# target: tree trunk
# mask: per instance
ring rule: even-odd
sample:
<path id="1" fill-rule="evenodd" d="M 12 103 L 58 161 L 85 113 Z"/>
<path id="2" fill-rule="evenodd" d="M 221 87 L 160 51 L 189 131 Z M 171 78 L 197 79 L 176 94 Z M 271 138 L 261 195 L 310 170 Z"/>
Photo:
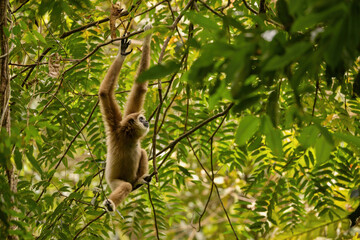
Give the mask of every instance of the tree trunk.
<path id="1" fill-rule="evenodd" d="M 9 67 L 8 63 L 9 59 L 9 49 L 8 38 L 5 30 L 8 26 L 7 21 L 8 13 L 8 7 L 9 3 L 8 0 L 0 0 L 0 63 L 0 127 L 0 131 L 7 131 L 9 135 L 11 134 L 10 127 L 10 110 L 9 106 L 10 94 L 10 88 Z M 17 188 L 17 178 L 14 166 L 10 163 L 6 168 L 6 172 L 10 189 L 15 193 Z M 8 239 L 17 239 L 17 236 L 8 236 Z M 12 230 L 16 228 L 16 226 L 11 226 Z M 14 218 L 10 216 L 10 220 L 14 220 Z"/>

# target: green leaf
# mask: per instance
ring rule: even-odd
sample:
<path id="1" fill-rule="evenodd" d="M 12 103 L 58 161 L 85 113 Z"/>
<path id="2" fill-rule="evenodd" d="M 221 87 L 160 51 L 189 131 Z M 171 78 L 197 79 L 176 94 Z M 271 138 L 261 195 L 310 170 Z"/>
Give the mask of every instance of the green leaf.
<path id="1" fill-rule="evenodd" d="M 264 68 L 265 71 L 270 71 L 278 69 L 283 68 L 300 57 L 305 53 L 310 50 L 312 46 L 309 42 L 298 42 L 286 48 L 286 51 L 284 55 L 277 55 L 270 59 L 267 63 Z"/>
<path id="2" fill-rule="evenodd" d="M 321 137 L 317 139 L 317 141 L 315 145 L 316 163 L 317 164 L 319 165 L 325 163 L 328 159 L 332 150 L 333 146 L 325 137 L 321 136 Z"/>
<path id="3" fill-rule="evenodd" d="M 356 147 L 360 149 L 360 138 L 349 134 L 336 132 L 336 133 L 333 134 L 334 136 L 343 141 L 347 142 L 347 143 Z"/>
<path id="4" fill-rule="evenodd" d="M 204 16 L 195 12 L 191 11 L 184 14 L 192 23 L 197 24 L 205 29 L 219 31 L 220 29 L 220 28 L 217 24 L 217 22 L 210 18 Z"/>
<path id="5" fill-rule="evenodd" d="M 318 138 L 318 136 L 320 132 L 316 126 L 312 125 L 310 126 L 308 126 L 303 129 L 300 136 L 298 138 L 299 143 L 306 148 L 313 146 L 314 146 Z"/>
<path id="6" fill-rule="evenodd" d="M 178 167 L 181 171 L 182 172 L 187 176 L 190 177 L 192 177 L 189 171 L 185 168 L 179 165 L 178 166 Z"/>
<path id="7" fill-rule="evenodd" d="M 38 40 L 45 44 L 47 44 L 46 40 L 45 39 L 40 33 L 36 31 L 32 31 L 32 32 Z"/>
<path id="8" fill-rule="evenodd" d="M 34 168 L 41 174 L 42 174 L 42 170 L 36 159 L 34 158 L 33 153 L 33 149 L 31 146 L 26 154 L 27 158 Z"/>
<path id="9" fill-rule="evenodd" d="M 15 148 L 14 154 L 14 158 L 17 169 L 20 170 L 22 169 L 22 155 L 19 150 L 18 148 Z"/>
<path id="10" fill-rule="evenodd" d="M 346 6 L 342 3 L 338 4 L 333 7 L 324 11 L 320 12 L 313 13 L 302 16 L 297 19 L 292 26 L 291 30 L 294 32 L 306 29 L 306 28 L 310 28 L 317 24 L 318 24 L 328 19 L 337 19 L 335 18 L 340 17 L 344 14 L 345 14 L 346 8 Z"/>
<path id="11" fill-rule="evenodd" d="M 237 144 L 241 146 L 246 144 L 246 143 L 255 133 L 258 130 L 260 122 L 259 118 L 258 118 L 254 116 L 245 116 L 241 121 L 238 128 L 235 136 L 235 140 Z"/>
<path id="12" fill-rule="evenodd" d="M 280 130 L 274 128 L 270 119 L 268 116 L 264 116 L 262 120 L 262 125 L 263 133 L 265 134 L 266 138 L 266 142 L 267 146 L 271 149 L 273 154 L 278 157 L 282 157 L 283 156 L 282 139 L 282 134 Z"/>
<path id="13" fill-rule="evenodd" d="M 163 64 L 156 65 L 152 67 L 140 74 L 136 81 L 139 82 L 143 82 L 147 80 L 154 79 L 160 79 L 170 74 L 175 72 L 179 70 L 180 65 L 173 61 L 169 61 Z"/>

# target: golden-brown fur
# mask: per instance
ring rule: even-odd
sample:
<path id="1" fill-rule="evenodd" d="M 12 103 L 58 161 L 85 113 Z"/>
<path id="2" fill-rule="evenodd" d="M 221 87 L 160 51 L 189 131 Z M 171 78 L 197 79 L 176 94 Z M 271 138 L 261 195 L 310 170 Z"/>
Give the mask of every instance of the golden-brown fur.
<path id="1" fill-rule="evenodd" d="M 141 112 L 143 107 L 145 97 L 147 90 L 147 82 L 139 83 L 135 80 L 131 91 L 129 95 L 123 117 L 119 106 L 116 102 L 114 93 L 116 81 L 123 63 L 127 54 L 126 49 L 130 43 L 126 40 L 123 40 L 118 55 L 110 67 L 99 88 L 100 105 L 105 125 L 107 138 L 107 156 L 105 174 L 107 182 L 112 190 L 112 192 L 104 204 L 109 211 L 114 211 L 116 207 L 132 190 L 137 183 L 144 183 L 144 178 L 148 173 L 148 158 L 145 150 L 141 148 L 141 139 L 145 136 L 148 131 L 148 124 Z M 150 63 L 150 49 L 151 35 L 147 35 L 144 40 L 141 59 L 139 64 L 137 76 L 149 67 Z M 146 25 L 145 30 L 150 29 Z"/>

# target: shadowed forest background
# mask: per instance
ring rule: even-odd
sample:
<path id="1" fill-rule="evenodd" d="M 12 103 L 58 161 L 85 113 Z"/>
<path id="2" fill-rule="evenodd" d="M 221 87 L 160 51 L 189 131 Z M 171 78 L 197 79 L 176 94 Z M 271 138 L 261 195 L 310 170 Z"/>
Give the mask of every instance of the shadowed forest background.
<path id="1" fill-rule="evenodd" d="M 360 121 L 360 27 L 360 0 L 203 0 L 125 1 L 113 6 L 111 0 L 0 0 L 0 239 L 270 239 L 314 239 L 320 236 L 329 239 L 356 239 L 360 228 L 356 226 L 350 229 L 348 215 L 358 207 L 360 191 Z M 104 168 L 106 157 L 105 131 L 98 105 L 98 87 L 117 52 L 124 32 L 131 39 L 133 51 L 127 58 L 120 74 L 115 96 L 122 107 L 132 84 L 140 57 L 143 25 L 152 23 L 151 68 L 140 76 L 140 81 L 148 80 L 150 85 L 144 108 L 151 129 L 141 145 L 149 154 L 150 174 L 157 166 L 158 178 L 132 192 L 113 215 L 106 212 L 101 204 L 110 191 L 104 179 Z"/>

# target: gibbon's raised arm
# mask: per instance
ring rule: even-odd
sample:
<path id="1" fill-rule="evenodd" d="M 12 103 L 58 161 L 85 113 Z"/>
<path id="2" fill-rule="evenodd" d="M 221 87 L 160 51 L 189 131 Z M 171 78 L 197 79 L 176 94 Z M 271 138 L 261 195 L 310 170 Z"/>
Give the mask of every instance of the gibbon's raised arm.
<path id="1" fill-rule="evenodd" d="M 125 110 L 124 116 L 126 116 L 132 113 L 139 112 L 143 109 L 143 106 L 147 90 L 148 82 L 146 81 L 142 83 L 137 82 L 137 79 L 140 74 L 144 71 L 149 68 L 150 64 L 150 50 L 151 38 L 151 34 L 148 34 L 144 39 L 141 59 L 138 68 L 136 77 L 129 96 L 127 102 Z M 144 30 L 148 30 L 152 27 L 150 26 L 146 26 Z"/>
<path id="2" fill-rule="evenodd" d="M 107 126 L 108 130 L 116 129 L 119 125 L 119 123 L 122 119 L 121 111 L 115 99 L 115 92 L 114 92 L 117 79 L 123 63 L 126 57 L 131 52 L 125 52 L 130 43 L 126 38 L 121 41 L 121 45 L 118 54 L 116 58 L 110 67 L 105 77 L 100 86 L 99 91 L 100 103 L 101 107 L 101 111 Z"/>

